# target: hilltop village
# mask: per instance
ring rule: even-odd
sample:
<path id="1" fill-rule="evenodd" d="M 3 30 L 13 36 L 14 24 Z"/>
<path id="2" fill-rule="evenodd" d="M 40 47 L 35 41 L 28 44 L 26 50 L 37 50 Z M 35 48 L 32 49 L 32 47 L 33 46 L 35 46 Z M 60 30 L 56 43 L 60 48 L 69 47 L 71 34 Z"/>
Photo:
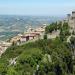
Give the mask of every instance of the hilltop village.
<path id="1" fill-rule="evenodd" d="M 44 25 L 39 27 L 35 29 L 34 29 L 31 27 L 28 28 L 27 31 L 22 34 L 18 34 L 18 35 L 6 41 L 7 42 L 2 41 L 0 44 L 0 56 L 5 52 L 7 48 L 11 46 L 12 44 L 17 45 L 21 45 L 26 43 L 35 41 L 39 39 L 43 39 L 44 37 L 46 24 L 44 24 Z M 57 32 L 53 31 L 55 32 L 51 32 L 53 33 L 51 34 L 46 35 L 49 37 L 47 38 L 54 38 L 58 36 L 59 36 L 60 31 L 58 30 Z"/>
<path id="2" fill-rule="evenodd" d="M 35 29 L 30 26 L 27 30 L 28 31 L 26 31 L 22 34 L 18 34 L 18 35 L 6 41 L 1 41 L 0 44 L 0 56 L 5 52 L 7 48 L 11 46 L 12 44 L 21 45 L 26 43 L 29 42 L 35 41 L 39 39 L 43 39 L 45 34 L 45 29 L 47 25 L 45 24 Z M 65 18 L 62 22 L 61 20 L 63 26 L 64 21 L 65 22 L 67 22 L 70 28 L 69 29 L 72 34 L 75 30 L 75 11 L 73 11 L 72 14 L 68 14 L 66 20 Z M 56 30 L 58 31 L 52 31 L 52 33 L 48 34 L 47 33 L 47 38 L 50 39 L 52 39 L 58 37 L 60 33 L 60 30 Z M 56 22 L 59 24 L 60 22 L 61 21 Z M 71 36 L 68 38 L 68 42 L 69 40 Z"/>
<path id="3" fill-rule="evenodd" d="M 27 31 L 22 34 L 18 34 L 18 35 L 10 39 L 5 42 L 5 41 L 0 42 L 0 55 L 1 57 L 2 53 L 4 53 L 6 49 L 12 45 L 13 44 L 20 45 L 24 43 L 31 42 L 29 41 L 34 41 L 38 39 L 43 39 L 43 37 L 45 30 L 46 25 L 39 27 L 35 29 L 34 29 L 30 27 L 27 29 Z"/>
<path id="4" fill-rule="evenodd" d="M 23 33 L 11 38 L 5 42 L 1 42 L 0 45 L 0 74 L 3 75 L 75 75 L 75 22 L 75 12 L 73 11 L 71 15 L 69 13 L 67 16 L 64 20 L 55 22 L 48 25 L 45 24 L 41 26 L 36 28 L 32 28 L 31 26 Z"/>

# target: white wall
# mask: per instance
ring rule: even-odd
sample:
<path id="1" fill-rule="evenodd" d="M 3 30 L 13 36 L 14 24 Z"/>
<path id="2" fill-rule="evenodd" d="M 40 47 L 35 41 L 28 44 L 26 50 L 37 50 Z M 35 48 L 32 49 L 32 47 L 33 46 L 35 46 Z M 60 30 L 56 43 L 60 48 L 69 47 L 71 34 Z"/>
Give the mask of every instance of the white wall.
<path id="1" fill-rule="evenodd" d="M 21 42 L 25 42 L 26 40 L 26 38 L 21 38 L 20 40 Z"/>

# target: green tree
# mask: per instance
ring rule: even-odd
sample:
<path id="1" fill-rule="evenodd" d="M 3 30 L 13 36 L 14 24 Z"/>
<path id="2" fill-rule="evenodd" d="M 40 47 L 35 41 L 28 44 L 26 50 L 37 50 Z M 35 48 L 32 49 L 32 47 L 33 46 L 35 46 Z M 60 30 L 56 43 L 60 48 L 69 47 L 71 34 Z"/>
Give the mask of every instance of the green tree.
<path id="1" fill-rule="evenodd" d="M 47 39 L 47 34 L 45 34 L 44 37 L 44 39 Z"/>

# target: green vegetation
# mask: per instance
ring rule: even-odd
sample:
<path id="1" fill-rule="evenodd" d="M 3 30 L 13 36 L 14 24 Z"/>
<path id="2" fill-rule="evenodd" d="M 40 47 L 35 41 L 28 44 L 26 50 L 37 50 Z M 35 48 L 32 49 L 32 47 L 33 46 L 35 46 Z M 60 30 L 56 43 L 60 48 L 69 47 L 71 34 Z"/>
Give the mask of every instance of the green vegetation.
<path id="1" fill-rule="evenodd" d="M 44 39 L 47 39 L 47 34 L 44 34 Z"/>
<path id="2" fill-rule="evenodd" d="M 68 23 L 64 23 L 60 30 L 60 37 L 62 41 L 66 40 L 69 35 L 70 35 Z"/>
<path id="3" fill-rule="evenodd" d="M 52 31 L 57 30 L 57 23 L 53 23 L 51 24 L 45 28 L 47 34 L 48 33 L 52 33 Z"/>
<path id="4" fill-rule="evenodd" d="M 72 59 L 72 55 L 69 48 L 68 49 L 67 44 L 61 41 L 60 38 L 57 38 L 53 40 L 39 40 L 35 42 L 26 44 L 21 46 L 13 46 L 7 49 L 7 51 L 3 54 L 1 59 L 0 60 L 0 74 L 3 75 L 33 75 L 34 72 L 37 75 L 69 75 L 69 73 L 72 73 L 72 66 L 73 68 Z M 9 60 L 12 58 L 16 58 L 14 57 L 18 57 L 16 61 L 16 63 L 14 66 L 13 64 L 9 66 Z M 37 65 L 39 65 L 39 69 L 37 70 L 36 71 Z M 48 54 L 51 57 L 49 58 L 48 59 Z"/>
<path id="5" fill-rule="evenodd" d="M 54 31 L 56 32 L 58 29 L 60 32 L 60 39 L 63 41 L 65 41 L 67 38 L 71 33 L 69 31 L 69 27 L 68 23 L 64 22 L 62 25 L 62 22 L 56 23 L 58 22 L 54 23 L 53 23 L 46 27 L 45 30 L 46 34 L 51 33 Z"/>
<path id="6" fill-rule="evenodd" d="M 59 37 L 58 37 L 54 39 L 47 39 L 47 34 L 44 35 L 44 39 L 35 41 L 36 42 L 30 42 L 26 44 L 19 46 L 13 45 L 9 48 L 6 51 L 2 56 L 0 59 L 0 74 L 3 75 L 34 75 L 32 74 L 37 75 L 73 75 L 75 74 L 74 70 L 74 66 L 73 68 L 75 61 L 74 63 L 74 59 L 72 59 L 73 55 L 73 52 L 75 48 L 74 49 L 75 43 L 75 38 L 73 37 L 71 38 L 70 43 L 66 42 L 66 40 L 64 41 L 61 40 L 64 38 L 60 38 L 64 35 L 65 38 L 69 37 L 67 36 L 71 34 L 67 33 L 69 32 L 69 28 L 67 23 L 64 23 L 62 27 L 61 22 L 60 24 L 54 23 L 53 25 L 52 23 L 53 27 L 51 25 L 49 26 L 46 27 L 46 33 L 53 32 L 51 31 L 59 29 L 61 31 Z M 12 59 L 17 58 L 15 61 L 16 61 L 16 64 L 12 63 L 14 64 L 10 64 L 9 60 L 11 59 L 12 57 Z M 57 24 L 57 26 L 55 25 Z M 47 28 L 49 27 L 49 29 Z"/>
<path id="7" fill-rule="evenodd" d="M 56 31 L 62 28 L 62 22 L 56 23 L 58 22 L 54 23 L 53 23 L 49 25 L 45 28 L 45 32 L 48 33 L 53 33 L 51 32 Z"/>

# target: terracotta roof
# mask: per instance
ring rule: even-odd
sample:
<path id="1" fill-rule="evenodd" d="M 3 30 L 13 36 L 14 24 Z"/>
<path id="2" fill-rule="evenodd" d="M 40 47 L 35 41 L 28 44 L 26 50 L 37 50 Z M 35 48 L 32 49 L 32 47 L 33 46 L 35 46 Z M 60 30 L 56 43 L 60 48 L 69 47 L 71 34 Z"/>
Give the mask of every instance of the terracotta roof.
<path id="1" fill-rule="evenodd" d="M 35 35 L 37 34 L 27 34 L 29 35 L 24 35 L 20 37 L 22 38 L 33 37 L 37 36 Z"/>

